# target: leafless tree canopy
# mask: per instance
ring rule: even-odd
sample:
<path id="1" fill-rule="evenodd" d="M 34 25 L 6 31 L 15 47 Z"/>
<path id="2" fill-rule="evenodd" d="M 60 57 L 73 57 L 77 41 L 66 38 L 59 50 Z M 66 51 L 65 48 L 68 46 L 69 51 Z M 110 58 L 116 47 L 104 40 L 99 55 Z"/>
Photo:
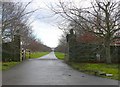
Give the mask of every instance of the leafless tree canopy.
<path id="1" fill-rule="evenodd" d="M 30 26 L 30 23 L 32 22 L 29 21 L 31 16 L 38 10 L 40 9 L 31 10 L 31 11 L 27 9 L 28 7 L 32 2 L 33 1 L 31 1 L 26 3 L 20 2 L 3 2 L 2 7 L 2 39 L 3 43 L 10 42 L 14 40 L 14 35 L 20 35 L 21 39 L 22 47 L 24 47 L 24 49 L 30 49 L 34 51 L 38 51 L 39 47 L 40 48 L 39 46 L 38 49 L 36 48 L 35 47 L 36 44 L 42 46 L 43 46 L 42 43 L 35 38 L 32 32 L 32 26 Z M 30 46 L 33 46 L 33 48 L 30 48 Z M 35 42 L 34 44 L 32 43 Z"/>
<path id="2" fill-rule="evenodd" d="M 103 43 L 105 47 L 106 51 L 106 59 L 107 63 L 111 63 L 110 49 L 110 45 L 113 41 L 114 39 L 118 38 L 117 32 L 118 34 L 120 31 L 120 2 L 116 2 L 116 0 L 96 0 L 93 2 L 91 2 L 91 6 L 86 8 L 79 7 L 77 6 L 72 2 L 59 1 L 59 2 L 55 7 L 51 6 L 51 10 L 56 14 L 54 15 L 59 15 L 63 17 L 69 23 L 67 28 L 62 27 L 61 29 L 67 29 L 72 28 L 76 31 L 80 33 L 77 34 L 83 34 L 83 32 L 90 32 L 103 39 Z"/>

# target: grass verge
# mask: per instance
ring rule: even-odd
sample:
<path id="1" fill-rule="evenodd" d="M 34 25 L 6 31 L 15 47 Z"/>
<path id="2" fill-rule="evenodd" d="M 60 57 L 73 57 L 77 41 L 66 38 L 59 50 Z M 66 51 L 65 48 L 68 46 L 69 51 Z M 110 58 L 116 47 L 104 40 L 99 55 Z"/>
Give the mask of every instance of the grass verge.
<path id="1" fill-rule="evenodd" d="M 118 64 L 112 64 L 98 63 L 77 63 L 72 62 L 68 63 L 71 64 L 69 65 L 76 69 L 85 73 L 95 75 L 106 78 L 115 79 L 116 80 L 120 80 L 120 75 L 119 74 L 120 70 L 118 68 Z M 107 76 L 103 75 L 95 74 L 96 70 L 98 72 L 104 72 L 108 74 L 113 74 L 113 76 Z"/>
<path id="2" fill-rule="evenodd" d="M 7 70 L 11 68 L 20 63 L 21 62 L 0 62 L 0 71 L 2 70 L 4 70 L 2 71 Z M 30 58 L 38 58 L 45 55 L 49 53 L 50 52 L 33 52 L 35 53 L 31 53 Z M 28 60 L 29 56 L 28 53 L 26 53 L 26 57 Z"/>
<path id="3" fill-rule="evenodd" d="M 65 60 L 64 59 L 65 54 L 60 52 L 55 52 L 56 57 L 61 60 Z"/>
<path id="4" fill-rule="evenodd" d="M 30 58 L 38 58 L 45 55 L 49 53 L 50 52 L 34 52 L 30 54 Z M 29 57 L 28 53 L 26 53 L 26 57 L 28 60 Z"/>
<path id="5" fill-rule="evenodd" d="M 4 70 L 2 71 L 7 70 L 11 68 L 20 63 L 21 62 L 4 62 L 2 63 L 1 61 L 1 65 L 3 66 L 0 66 L 0 70 Z"/>

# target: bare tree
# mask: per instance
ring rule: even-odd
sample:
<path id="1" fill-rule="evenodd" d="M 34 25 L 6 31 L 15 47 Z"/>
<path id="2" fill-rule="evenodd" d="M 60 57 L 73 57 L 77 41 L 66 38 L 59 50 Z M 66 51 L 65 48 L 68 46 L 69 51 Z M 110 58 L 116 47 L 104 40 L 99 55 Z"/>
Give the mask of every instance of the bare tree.
<path id="1" fill-rule="evenodd" d="M 57 51 L 61 52 L 66 53 L 67 49 L 67 42 L 66 37 L 66 33 L 64 33 L 59 40 L 59 44 L 56 49 L 56 51 Z"/>
<path id="2" fill-rule="evenodd" d="M 26 10 L 28 6 L 33 2 L 31 1 L 26 4 L 21 3 L 23 2 L 3 2 L 2 7 L 2 36 L 3 42 L 8 41 L 12 41 L 14 39 L 14 35 L 17 34 L 19 34 L 21 36 L 21 40 L 24 45 L 29 43 L 29 38 L 31 38 L 32 33 L 31 28 L 29 23 L 29 19 L 32 14 L 39 9 L 31 10 L 33 11 L 28 11 Z"/>
<path id="3" fill-rule="evenodd" d="M 120 32 L 120 22 L 119 24 L 120 16 L 120 10 L 117 9 L 120 8 L 120 2 L 118 2 L 110 0 L 104 0 L 106 1 L 99 0 L 101 1 L 95 0 L 94 4 L 92 1 L 91 6 L 91 7 L 84 8 L 80 8 L 79 6 L 79 8 L 72 3 L 73 2 L 68 3 L 60 1 L 59 0 L 59 4 L 57 4 L 57 9 L 53 8 L 51 8 L 54 13 L 59 15 L 63 17 L 64 18 L 69 21 L 71 21 L 75 22 L 71 24 L 77 25 L 79 31 L 79 29 L 81 29 L 85 31 L 87 31 L 91 32 L 100 37 L 103 39 L 103 43 L 106 51 L 106 61 L 107 63 L 111 63 L 110 49 L 110 45 L 112 42 L 116 37 L 115 33 L 116 34 L 119 30 Z"/>

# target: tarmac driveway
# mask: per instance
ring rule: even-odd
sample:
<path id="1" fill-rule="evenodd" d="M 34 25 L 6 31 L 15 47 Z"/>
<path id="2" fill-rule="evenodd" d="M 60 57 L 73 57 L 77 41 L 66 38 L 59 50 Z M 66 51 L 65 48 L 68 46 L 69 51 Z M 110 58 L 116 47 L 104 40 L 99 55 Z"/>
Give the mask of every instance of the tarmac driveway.
<path id="1" fill-rule="evenodd" d="M 73 69 L 66 64 L 61 60 L 57 59 L 53 52 L 51 52 L 51 53 L 47 55 L 37 59 L 31 59 L 24 61 L 18 65 L 7 71 L 3 71 L 3 85 L 118 85 L 118 81 L 116 80 L 114 80 L 103 78 L 98 77 L 85 74 L 77 71 Z"/>

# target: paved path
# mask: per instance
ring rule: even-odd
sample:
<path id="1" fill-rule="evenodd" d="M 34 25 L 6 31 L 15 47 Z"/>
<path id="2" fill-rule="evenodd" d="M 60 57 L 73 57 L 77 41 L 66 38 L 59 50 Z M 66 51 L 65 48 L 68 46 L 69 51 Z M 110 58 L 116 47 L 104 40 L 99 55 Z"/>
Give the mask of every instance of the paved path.
<path id="1" fill-rule="evenodd" d="M 54 53 L 55 52 L 52 52 L 42 57 L 38 58 L 39 59 L 45 59 L 49 60 L 53 59 L 54 60 L 55 59 L 56 61 L 57 58 Z"/>
<path id="2" fill-rule="evenodd" d="M 93 76 L 84 74 L 84 73 L 79 72 L 71 68 L 66 64 L 63 61 L 59 60 L 55 57 L 54 52 L 51 52 L 51 53 L 47 55 L 37 59 L 30 59 L 25 61 L 13 68 L 7 71 L 4 71 L 3 74 L 3 85 L 118 85 L 118 81 L 114 80 L 107 79 Z"/>

